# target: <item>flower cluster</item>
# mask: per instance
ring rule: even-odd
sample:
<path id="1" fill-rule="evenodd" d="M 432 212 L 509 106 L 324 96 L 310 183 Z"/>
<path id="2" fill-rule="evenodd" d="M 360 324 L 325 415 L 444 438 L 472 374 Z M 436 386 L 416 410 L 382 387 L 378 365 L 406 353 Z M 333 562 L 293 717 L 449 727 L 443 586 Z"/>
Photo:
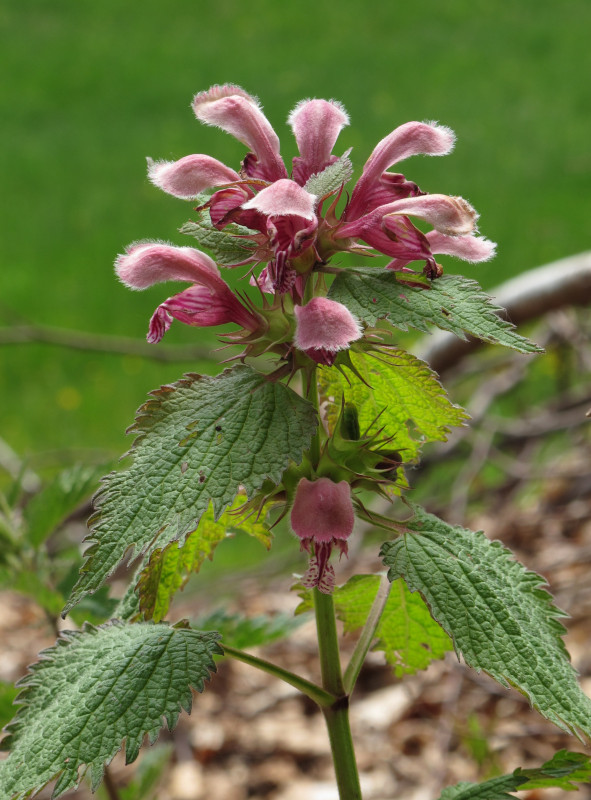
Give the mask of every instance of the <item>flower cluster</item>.
<path id="1" fill-rule="evenodd" d="M 189 155 L 177 161 L 149 161 L 148 176 L 157 187 L 178 198 L 192 200 L 210 194 L 198 210 L 207 211 L 213 227 L 222 232 L 233 223 L 240 226 L 240 233 L 227 233 L 253 245 L 240 264 L 249 264 L 260 290 L 274 297 L 271 308 L 291 309 L 292 339 L 283 348 L 288 358 L 291 344 L 319 363 L 332 364 L 339 352 L 361 337 L 360 324 L 344 306 L 321 296 L 304 303 L 307 282 L 336 252 L 379 253 L 392 257 L 386 268 L 405 271 L 410 262 L 421 261 L 429 278 L 442 274 L 434 256 L 445 253 L 469 261 L 487 261 L 494 253 L 494 244 L 474 234 L 477 214 L 463 198 L 423 192 L 402 174 L 388 171 L 393 165 L 415 154 L 445 155 L 454 147 L 454 135 L 448 128 L 432 123 L 409 122 L 398 127 L 375 146 L 339 218 L 335 209 L 342 185 L 321 198 L 309 190 L 314 178 L 340 159 L 332 153 L 339 135 L 350 119 L 340 102 L 315 99 L 301 101 L 288 117 L 300 154 L 292 160 L 291 178 L 281 157 L 278 137 L 256 99 L 237 86 L 223 85 L 195 95 L 192 108 L 198 120 L 232 134 L 249 149 L 238 171 L 205 154 Z M 156 242 L 133 243 L 116 261 L 117 274 L 125 284 L 138 290 L 162 281 L 175 280 L 190 282 L 192 286 L 158 306 L 149 326 L 148 341 L 159 342 L 174 318 L 192 326 L 210 326 L 233 322 L 253 341 L 268 336 L 269 315 L 257 311 L 230 290 L 210 257 L 199 250 Z M 420 220 L 433 228 L 424 235 L 410 220 Z M 254 272 L 259 264 L 265 264 L 258 275 Z M 287 294 L 292 305 L 282 302 Z"/>
<path id="2" fill-rule="evenodd" d="M 455 137 L 449 129 L 435 123 L 409 122 L 398 127 L 375 146 L 350 194 L 341 198 L 353 169 L 347 153 L 339 157 L 333 153 L 340 131 L 350 122 L 344 107 L 334 100 L 312 99 L 299 102 L 288 117 L 299 151 L 289 172 L 280 154 L 280 141 L 256 99 L 237 86 L 224 84 L 195 95 L 192 106 L 198 121 L 225 130 L 245 145 L 247 153 L 238 171 L 205 154 L 192 154 L 173 162 L 148 160 L 148 176 L 154 185 L 177 198 L 196 201 L 200 223 L 238 257 L 216 262 L 200 250 L 158 242 L 135 242 L 116 261 L 116 272 L 123 283 L 136 290 L 169 280 L 187 282 L 190 287 L 159 304 L 149 324 L 148 342 L 159 342 L 175 319 L 192 326 L 238 325 L 238 332 L 223 335 L 226 341 L 243 345 L 243 356 L 273 353 L 280 358 L 275 378 L 321 364 L 331 366 L 348 347 L 372 347 L 371 338 L 347 307 L 330 299 L 322 275 L 334 255 L 344 252 L 389 256 L 387 270 L 412 272 L 408 265 L 420 261 L 425 275 L 433 281 L 443 274 L 435 256 L 442 253 L 473 262 L 487 260 L 494 254 L 494 244 L 476 235 L 477 212 L 463 198 L 423 192 L 417 184 L 389 168 L 414 155 L 444 156 L 453 149 Z M 284 513 L 291 507 L 291 527 L 311 557 L 304 584 L 330 593 L 334 585 L 334 571 L 328 561 L 335 545 L 345 555 L 359 501 L 350 494 L 363 474 L 376 485 L 395 478 L 401 456 L 376 440 L 349 432 L 322 450 L 327 464 L 309 464 L 298 470 L 290 489 L 287 478 L 269 494 L 285 498 Z M 250 282 L 261 291 L 260 306 L 233 291 L 221 276 L 219 266 L 246 266 L 250 269 Z M 342 445 L 338 455 L 344 469 L 331 471 L 330 454 Z M 416 224 L 431 229 L 424 233 Z"/>

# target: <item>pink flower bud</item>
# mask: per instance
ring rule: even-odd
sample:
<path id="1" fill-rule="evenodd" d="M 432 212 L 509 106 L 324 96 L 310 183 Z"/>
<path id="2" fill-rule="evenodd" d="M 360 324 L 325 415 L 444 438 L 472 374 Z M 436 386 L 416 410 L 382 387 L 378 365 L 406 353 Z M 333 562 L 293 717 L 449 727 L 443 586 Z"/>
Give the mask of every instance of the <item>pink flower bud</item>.
<path id="1" fill-rule="evenodd" d="M 296 306 L 294 310 L 296 318 L 296 330 L 294 340 L 295 346 L 309 355 L 320 363 L 333 363 L 337 352 L 342 349 L 348 348 L 351 342 L 361 338 L 362 331 L 358 321 L 344 305 L 324 297 L 315 297 L 304 306 Z M 324 354 L 332 355 L 332 361 L 325 359 Z M 318 359 L 314 356 L 323 356 Z"/>
<path id="2" fill-rule="evenodd" d="M 324 476 L 313 482 L 303 477 L 298 484 L 294 503 L 291 513 L 291 525 L 294 531 L 302 540 L 311 539 L 316 542 L 330 542 L 334 539 L 347 539 L 353 530 L 354 514 L 351 498 L 350 485 L 345 481 L 336 483 Z"/>
<path id="3" fill-rule="evenodd" d="M 347 553 L 347 540 L 352 533 L 355 519 L 351 496 L 350 485 L 345 481 L 336 483 L 324 476 L 314 481 L 302 478 L 298 484 L 295 498 L 291 513 L 291 528 L 301 540 L 302 548 L 309 552 L 313 549 L 308 570 L 303 579 L 304 585 L 310 587 L 316 586 L 321 592 L 330 593 L 334 587 L 334 569 L 328 564 L 333 546 L 338 546 L 342 555 Z"/>

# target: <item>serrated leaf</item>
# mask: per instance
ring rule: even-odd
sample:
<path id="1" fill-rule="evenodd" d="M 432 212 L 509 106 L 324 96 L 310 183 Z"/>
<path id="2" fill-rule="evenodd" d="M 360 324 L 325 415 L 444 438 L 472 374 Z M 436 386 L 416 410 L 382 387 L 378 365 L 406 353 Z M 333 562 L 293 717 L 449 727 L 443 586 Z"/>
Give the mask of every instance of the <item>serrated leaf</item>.
<path id="1" fill-rule="evenodd" d="M 201 630 L 214 630 L 220 633 L 224 644 L 240 649 L 258 647 L 289 636 L 292 632 L 306 621 L 305 617 L 294 618 L 291 614 L 261 615 L 249 618 L 239 614 L 231 614 L 222 609 L 220 609 L 204 617 L 200 617 L 194 624 Z"/>
<path id="2" fill-rule="evenodd" d="M 401 579 L 393 583 L 375 634 L 376 638 L 373 650 L 384 652 L 386 662 L 392 666 L 397 677 L 417 672 L 428 667 L 431 662 L 444 657 L 445 653 L 454 649 L 451 640 L 438 623 L 434 621 L 422 597 L 417 593 L 411 593 Z M 366 621 L 378 590 L 380 579 L 378 575 L 358 575 L 353 577 L 344 585 L 335 589 L 333 595 L 336 615 L 344 623 L 344 632 L 348 633 L 362 628 Z M 304 590 L 301 595 L 303 601 L 296 610 L 297 614 L 313 609 L 313 596 L 311 590 Z"/>
<path id="3" fill-rule="evenodd" d="M 171 730 L 175 725 L 181 709 L 191 712 L 191 687 L 201 692 L 214 669 L 213 655 L 221 653 L 217 634 L 147 623 L 126 626 L 113 621 L 97 628 L 89 625 L 82 632 L 64 632 L 54 647 L 42 652 L 40 659 L 18 685 L 23 688 L 18 700 L 22 705 L 1 747 L 10 751 L 8 759 L 0 763 L 0 797 L 20 799 L 29 796 L 57 777 L 53 798 L 78 785 L 82 770 L 89 769 L 94 790 L 102 778 L 104 768 L 125 743 L 126 763 L 134 761 L 146 735 L 154 743 L 165 720 Z"/>
<path id="4" fill-rule="evenodd" d="M 417 288 L 398 280 L 394 271 L 366 268 L 343 271 L 335 279 L 327 295 L 332 299 L 343 304 L 362 321 L 369 325 L 375 325 L 378 319 L 387 319 L 394 327 L 405 330 L 411 327 L 427 333 L 430 324 L 453 333 L 463 339 L 469 334 L 486 342 L 503 345 L 523 353 L 533 353 L 542 351 L 540 347 L 516 333 L 513 325 L 497 315 L 498 309 L 475 281 L 462 276 L 446 275 L 429 282 L 429 288 Z"/>
<path id="5" fill-rule="evenodd" d="M 15 707 L 13 703 L 19 691 L 11 684 L 4 681 L 0 681 L 0 731 L 4 726 L 5 724 L 11 720 L 15 713 Z"/>
<path id="6" fill-rule="evenodd" d="M 176 542 L 172 542 L 163 549 L 159 548 L 153 551 L 147 563 L 140 573 L 136 588 L 139 594 L 139 609 L 145 619 L 153 619 L 156 623 L 163 619 L 167 613 L 174 594 L 185 585 L 191 574 L 198 571 L 205 560 L 213 558 L 214 551 L 218 544 L 233 533 L 241 531 L 251 535 L 269 549 L 271 545 L 272 535 L 266 527 L 253 516 L 240 522 L 232 512 L 244 503 L 246 499 L 244 495 L 238 495 L 230 509 L 223 513 L 216 522 L 211 504 L 201 518 L 197 529 L 188 535 L 187 539 L 180 548 Z"/>
<path id="7" fill-rule="evenodd" d="M 32 498 L 25 508 L 24 514 L 27 530 L 27 538 L 30 543 L 37 547 L 65 521 L 67 517 L 79 507 L 83 501 L 91 497 L 98 487 L 100 479 L 106 468 L 104 464 L 100 466 L 75 466 L 62 471 L 43 489 Z"/>
<path id="8" fill-rule="evenodd" d="M 66 608 L 71 608 L 84 595 L 96 590 L 127 554 L 132 558 L 176 542 L 182 545 L 211 502 L 216 518 L 228 507 L 242 486 L 249 498 L 267 478 L 278 484 L 290 460 L 299 463 L 316 430 L 316 413 L 312 405 L 283 384 L 271 382 L 247 366 L 240 366 L 212 378 L 191 374 L 175 384 L 162 387 L 140 409 L 131 431 L 138 434 L 131 452 L 134 462 L 126 471 L 112 473 L 104 479 L 103 486 L 96 498 L 97 513 L 91 520 L 90 546 L 79 579 Z"/>
<path id="9" fill-rule="evenodd" d="M 210 219 L 209 212 L 205 208 L 201 214 L 199 221 L 188 221 L 180 229 L 180 233 L 189 235 L 194 237 L 200 245 L 208 249 L 217 263 L 224 266 L 235 266 L 251 259 L 256 248 L 256 243 L 245 237 L 250 236 L 254 233 L 246 228 L 233 224 L 227 226 L 221 231 L 214 227 Z"/>
<path id="10" fill-rule="evenodd" d="M 309 193 L 314 195 L 319 198 L 323 198 L 339 190 L 341 186 L 349 181 L 353 173 L 353 166 L 348 156 L 352 149 L 348 149 L 339 159 L 328 166 L 321 172 L 312 175 L 305 184 L 304 189 Z"/>
<path id="11" fill-rule="evenodd" d="M 426 601 L 433 616 L 452 638 L 456 649 L 470 666 L 488 673 L 505 687 L 513 686 L 526 695 L 534 707 L 559 727 L 569 732 L 591 736 L 591 700 L 584 695 L 578 683 L 562 639 L 564 628 L 558 619 L 567 615 L 554 606 L 540 576 L 525 569 L 500 542 L 492 542 L 482 533 L 451 526 L 411 503 L 415 516 L 404 524 L 408 530 L 398 540 L 384 544 L 381 553 L 391 581 L 403 576 L 411 591 L 419 591 Z"/>
<path id="12" fill-rule="evenodd" d="M 373 431 L 383 427 L 383 438 L 392 437 L 394 447 L 401 452 L 405 462 L 410 462 L 416 458 L 424 442 L 431 441 L 445 441 L 451 426 L 460 426 L 468 417 L 464 410 L 450 402 L 435 373 L 422 361 L 408 352 L 392 348 L 380 351 L 376 354 L 350 353 L 351 363 L 363 380 L 352 372 L 347 372 L 346 376 L 334 368 L 319 368 L 319 387 L 322 398 L 329 402 L 327 413 L 329 425 L 333 431 L 340 411 L 342 397 L 356 406 L 362 431 L 367 428 L 379 417 Z"/>
<path id="13" fill-rule="evenodd" d="M 576 783 L 587 783 L 591 778 L 591 761 L 586 755 L 561 750 L 549 761 L 539 768 L 527 769 L 518 768 L 512 774 L 499 777 L 477 784 L 464 782 L 446 788 L 440 796 L 439 800 L 509 800 L 515 796 L 512 792 L 517 790 L 521 791 L 539 788 L 560 788 L 568 791 L 577 789 Z"/>

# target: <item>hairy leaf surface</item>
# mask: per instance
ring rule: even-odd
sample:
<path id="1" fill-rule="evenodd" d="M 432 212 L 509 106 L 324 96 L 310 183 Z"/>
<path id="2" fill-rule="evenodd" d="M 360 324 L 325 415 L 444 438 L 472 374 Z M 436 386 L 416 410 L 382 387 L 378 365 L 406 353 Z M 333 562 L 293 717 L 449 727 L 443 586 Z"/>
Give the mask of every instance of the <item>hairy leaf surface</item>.
<path id="1" fill-rule="evenodd" d="M 204 208 L 198 221 L 188 221 L 181 227 L 179 232 L 194 237 L 201 246 L 207 248 L 216 262 L 223 266 L 235 266 L 243 263 L 251 258 L 256 248 L 256 243 L 246 237 L 254 233 L 248 229 L 234 224 L 228 225 L 221 231 L 214 227 L 210 219 L 209 212 Z"/>
<path id="2" fill-rule="evenodd" d="M 408 530 L 400 538 L 383 546 L 381 553 L 391 581 L 403 576 L 412 591 L 419 591 L 426 601 L 433 616 L 451 637 L 455 647 L 469 666 L 485 671 L 506 687 L 513 686 L 525 694 L 536 709 L 559 727 L 573 733 L 591 735 L 591 703 L 579 686 L 562 639 L 564 628 L 558 619 L 567 615 L 554 606 L 540 576 L 525 569 L 500 542 L 492 542 L 481 532 L 476 533 L 460 527 L 453 527 L 413 505 L 415 516 L 405 524 Z"/>
<path id="3" fill-rule="evenodd" d="M 329 425 L 333 429 L 341 409 L 343 394 L 346 401 L 354 403 L 358 410 L 360 426 L 363 432 L 374 423 L 373 431 L 383 428 L 383 438 L 392 437 L 392 445 L 401 452 L 404 461 L 409 462 L 416 458 L 423 443 L 429 441 L 445 441 L 451 426 L 462 425 L 467 418 L 466 411 L 451 403 L 436 376 L 425 363 L 406 351 L 388 348 L 375 354 L 350 353 L 351 363 L 363 380 L 349 370 L 346 375 L 333 368 L 320 368 L 319 373 L 319 387 L 323 399 L 330 402 L 327 410 Z"/>
<path id="4" fill-rule="evenodd" d="M 216 518 L 233 502 L 241 486 L 249 497 L 268 478 L 277 484 L 291 459 L 299 464 L 316 428 L 316 413 L 312 405 L 283 384 L 271 382 L 248 367 L 240 366 L 212 378 L 190 374 L 176 384 L 162 387 L 140 409 L 131 432 L 138 434 L 131 452 L 135 459 L 130 468 L 108 475 L 96 500 L 97 512 L 91 520 L 91 542 L 82 571 L 67 608 L 71 607 L 85 594 L 96 590 L 127 553 L 132 557 L 158 548 L 163 549 L 171 542 L 182 544 L 197 525 L 211 501 Z"/>
<path id="5" fill-rule="evenodd" d="M 87 625 L 83 631 L 63 633 L 54 647 L 44 651 L 19 685 L 23 690 L 17 700 L 23 705 L 8 730 L 10 735 L 1 743 L 10 753 L 8 759 L 0 764 L 0 795 L 4 798 L 25 798 L 57 777 L 53 798 L 78 784 L 82 770 L 89 767 L 93 789 L 101 781 L 104 769 L 125 742 L 126 763 L 134 762 L 145 735 L 153 744 L 165 720 L 170 730 L 176 725 L 181 708 L 191 712 L 191 688 L 203 691 L 204 683 L 215 669 L 213 655 L 222 653 L 216 633 L 144 623 L 127 626 L 113 621 L 97 628 Z"/>
<path id="6" fill-rule="evenodd" d="M 351 161 L 348 156 L 351 150 L 349 149 L 336 161 L 325 168 L 322 172 L 312 175 L 305 184 L 304 189 L 319 198 L 325 197 L 339 190 L 341 186 L 349 181 L 353 173 L 353 166 Z"/>
<path id="7" fill-rule="evenodd" d="M 539 788 L 560 788 L 568 791 L 577 790 L 576 783 L 588 783 L 591 779 L 591 761 L 587 755 L 560 750 L 554 757 L 539 768 L 524 769 L 518 768 L 511 774 L 499 777 L 477 784 L 463 782 L 446 788 L 438 800 L 508 800 L 515 797 L 512 791 L 527 791 Z"/>
<path id="8" fill-rule="evenodd" d="M 500 310 L 484 292 L 476 281 L 461 276 L 447 275 L 429 282 L 428 288 L 418 288 L 398 279 L 396 272 L 367 268 L 361 268 L 340 273 L 333 283 L 328 294 L 330 298 L 347 306 L 351 312 L 368 325 L 375 325 L 378 319 L 386 319 L 395 327 L 406 331 L 410 327 L 426 332 L 432 324 L 465 339 L 467 333 L 486 342 L 503 345 L 524 353 L 540 352 L 540 348 L 534 343 L 517 334 L 513 325 L 497 315 Z M 410 276 L 404 275 L 405 281 Z"/>

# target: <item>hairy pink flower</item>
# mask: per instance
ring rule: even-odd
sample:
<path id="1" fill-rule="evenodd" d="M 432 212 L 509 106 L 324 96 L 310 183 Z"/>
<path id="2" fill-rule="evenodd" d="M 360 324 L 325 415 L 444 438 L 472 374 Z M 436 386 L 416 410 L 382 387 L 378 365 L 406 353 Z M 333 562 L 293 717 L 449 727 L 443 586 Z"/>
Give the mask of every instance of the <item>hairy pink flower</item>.
<path id="1" fill-rule="evenodd" d="M 193 199 L 206 189 L 233 183 L 241 179 L 238 173 L 217 160 L 209 156 L 196 154 L 187 156 L 175 162 L 148 160 L 148 176 L 152 183 L 167 193 L 182 199 Z"/>
<path id="2" fill-rule="evenodd" d="M 163 243 L 138 242 L 128 246 L 125 254 L 118 256 L 115 265 L 116 272 L 123 283 L 133 289 L 144 289 L 157 283 L 172 280 L 192 282 L 193 286 L 180 293 L 169 298 L 158 306 L 151 319 L 147 338 L 150 343 L 159 342 L 170 327 L 173 318 L 191 326 L 206 327 L 233 322 L 250 331 L 256 330 L 260 324 L 258 316 L 243 305 L 221 277 L 215 262 L 204 253 L 189 247 L 176 247 Z"/>
<path id="3" fill-rule="evenodd" d="M 243 163 L 244 172 L 250 177 L 273 181 L 287 177 L 287 173 L 279 152 L 279 140 L 271 125 L 263 113 L 257 98 L 253 97 L 239 87 L 233 85 L 213 86 L 209 91 L 198 93 L 193 100 L 193 109 L 198 120 L 226 131 L 247 146 L 250 150 Z"/>
<path id="4" fill-rule="evenodd" d="M 303 584 L 310 588 L 316 586 L 323 593 L 331 593 L 335 584 L 334 568 L 328 563 L 334 546 L 338 547 L 341 553 L 347 554 L 347 541 L 353 530 L 355 517 L 351 497 L 350 485 L 345 481 L 336 483 L 324 476 L 313 481 L 303 478 L 299 481 L 291 514 L 291 526 L 295 534 L 300 538 L 302 548 L 311 553 L 309 568 L 303 578 Z"/>
<path id="5" fill-rule="evenodd" d="M 304 185 L 310 176 L 321 172 L 338 158 L 331 154 L 341 129 L 349 124 L 349 117 L 343 106 L 339 102 L 332 100 L 312 99 L 299 102 L 289 115 L 288 122 L 292 128 L 301 156 L 293 158 L 293 177 L 299 184 Z"/>
<path id="6" fill-rule="evenodd" d="M 319 364 L 332 365 L 339 350 L 348 348 L 351 343 L 362 337 L 362 330 L 358 321 L 344 305 L 324 297 L 315 297 L 304 306 L 295 306 L 296 328 L 294 343 L 297 348 L 303 351 Z"/>

